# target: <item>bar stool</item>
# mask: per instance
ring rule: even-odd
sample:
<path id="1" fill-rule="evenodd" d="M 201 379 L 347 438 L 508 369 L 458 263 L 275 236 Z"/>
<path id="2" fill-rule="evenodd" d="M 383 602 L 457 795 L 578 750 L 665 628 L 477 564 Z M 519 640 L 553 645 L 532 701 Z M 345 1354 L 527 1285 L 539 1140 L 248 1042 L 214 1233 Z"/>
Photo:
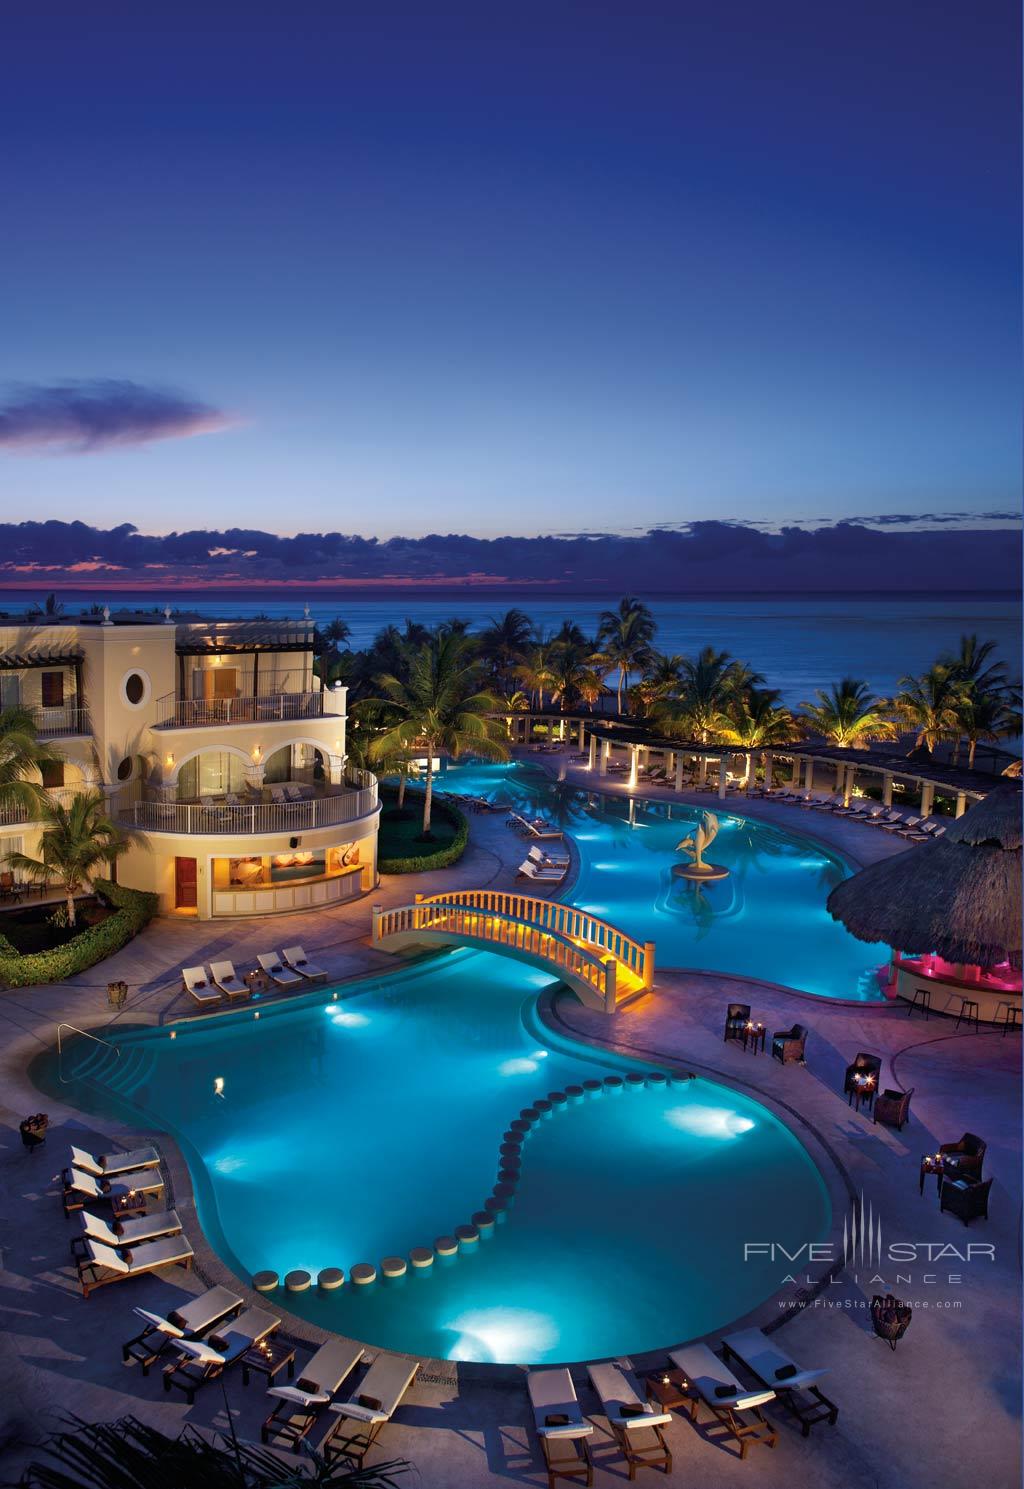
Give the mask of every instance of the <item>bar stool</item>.
<path id="1" fill-rule="evenodd" d="M 959 1029 L 961 1022 L 966 1022 L 968 1026 L 973 1022 L 976 1034 L 980 1029 L 979 1002 L 961 995 L 960 999 L 961 1007 L 956 1019 L 955 1030 Z"/>
<path id="2" fill-rule="evenodd" d="M 914 988 L 908 1004 L 908 1018 L 918 1006 L 924 1011 L 926 1020 L 930 1018 L 932 991 L 931 987 L 919 985 Z"/>
<path id="3" fill-rule="evenodd" d="M 1011 1029 L 1015 1030 L 1021 1028 L 1022 1010 L 1021 1006 L 1013 1005 L 1009 1002 L 1001 1003 L 997 1006 L 996 1023 L 1002 1023 L 1002 1033 L 1004 1037 Z M 999 1013 L 1000 1008 L 1003 1012 L 1001 1019 Z"/>

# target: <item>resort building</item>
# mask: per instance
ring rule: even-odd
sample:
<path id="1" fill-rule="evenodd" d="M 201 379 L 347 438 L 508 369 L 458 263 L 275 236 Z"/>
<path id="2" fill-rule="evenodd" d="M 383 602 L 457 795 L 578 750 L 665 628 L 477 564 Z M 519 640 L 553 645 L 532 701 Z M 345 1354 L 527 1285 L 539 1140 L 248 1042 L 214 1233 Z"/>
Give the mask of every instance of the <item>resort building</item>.
<path id="1" fill-rule="evenodd" d="M 345 687 L 322 689 L 314 675 L 312 622 L 175 623 L 169 616 L 114 622 L 106 610 L 100 619 L 0 627 L 0 703 L 27 707 L 42 738 L 52 743 L 64 758 L 44 771 L 43 785 L 60 800 L 82 789 L 99 788 L 109 797 L 111 812 L 131 843 L 118 865 L 118 879 L 130 887 L 158 892 L 163 912 L 210 918 L 260 915 L 334 903 L 367 893 L 376 884 L 378 797 L 375 777 L 347 769 Z M 0 852 L 36 852 L 41 827 L 20 808 L 6 808 L 0 823 Z"/>

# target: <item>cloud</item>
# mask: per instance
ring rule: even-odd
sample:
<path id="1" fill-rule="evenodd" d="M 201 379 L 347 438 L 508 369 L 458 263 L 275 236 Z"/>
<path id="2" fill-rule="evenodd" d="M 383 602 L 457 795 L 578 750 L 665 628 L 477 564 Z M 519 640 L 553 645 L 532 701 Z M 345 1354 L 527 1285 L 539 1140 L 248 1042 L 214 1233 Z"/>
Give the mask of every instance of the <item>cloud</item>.
<path id="1" fill-rule="evenodd" d="M 113 592 L 117 588 L 144 588 L 166 594 L 183 588 L 274 586 L 358 589 L 523 587 L 558 593 L 631 592 L 691 595 L 732 593 L 857 592 L 892 589 L 943 592 L 1018 590 L 1020 583 L 1020 532 L 970 525 L 919 530 L 900 525 L 873 527 L 852 521 L 809 528 L 792 524 L 771 532 L 743 523 L 697 521 L 678 531 L 661 528 L 635 534 L 479 538 L 464 534 L 433 534 L 420 538 L 396 537 L 385 541 L 335 532 L 282 535 L 247 529 L 201 530 L 147 536 L 128 523 L 105 531 L 79 522 L 0 523 L 0 584 L 38 586 L 45 574 L 49 583 Z"/>
<path id="2" fill-rule="evenodd" d="M 23 454 L 89 453 L 116 447 L 138 446 L 162 439 L 183 438 L 223 429 L 233 422 L 223 411 L 179 393 L 126 380 L 93 380 L 17 388 L 0 407 L 0 449 Z"/>

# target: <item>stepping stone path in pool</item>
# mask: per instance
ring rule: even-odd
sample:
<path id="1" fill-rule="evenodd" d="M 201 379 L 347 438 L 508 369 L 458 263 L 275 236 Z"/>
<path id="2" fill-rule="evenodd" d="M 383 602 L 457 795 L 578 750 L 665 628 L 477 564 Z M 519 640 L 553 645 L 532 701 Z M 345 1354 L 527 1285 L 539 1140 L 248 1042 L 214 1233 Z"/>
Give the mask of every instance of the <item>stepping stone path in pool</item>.
<path id="1" fill-rule="evenodd" d="M 624 1090 L 663 1089 L 668 1085 L 683 1085 L 696 1078 L 689 1072 L 631 1071 L 624 1078 L 617 1075 L 586 1079 L 580 1084 L 567 1086 L 565 1091 L 554 1091 L 525 1108 L 509 1124 L 499 1148 L 498 1178 L 491 1194 L 469 1222 L 456 1225 L 453 1234 L 436 1237 L 433 1247 L 416 1246 L 408 1254 L 408 1262 L 416 1271 L 431 1268 L 437 1256 L 447 1260 L 474 1249 L 482 1238 L 490 1238 L 513 1204 L 522 1168 L 522 1146 L 538 1122 L 602 1094 L 617 1095 Z M 378 1271 L 371 1263 L 356 1263 L 349 1271 L 349 1281 L 356 1286 L 367 1286 L 377 1281 Z M 342 1286 L 346 1278 L 342 1268 L 325 1268 L 317 1274 L 317 1287 L 328 1292 Z M 384 1278 L 400 1278 L 407 1273 L 407 1261 L 397 1254 L 383 1258 L 379 1271 Z M 284 1280 L 287 1291 L 306 1291 L 313 1283 L 309 1272 L 298 1270 L 288 1273 Z M 268 1270 L 253 1275 L 253 1287 L 267 1293 L 279 1287 L 278 1273 Z"/>

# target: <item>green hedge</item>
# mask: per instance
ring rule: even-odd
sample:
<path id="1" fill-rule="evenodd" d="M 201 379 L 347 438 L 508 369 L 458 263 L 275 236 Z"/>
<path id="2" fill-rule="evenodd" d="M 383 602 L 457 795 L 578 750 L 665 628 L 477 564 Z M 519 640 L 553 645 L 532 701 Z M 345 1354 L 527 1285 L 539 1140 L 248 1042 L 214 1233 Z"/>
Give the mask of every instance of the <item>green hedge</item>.
<path id="1" fill-rule="evenodd" d="M 60 982 L 90 967 L 117 952 L 142 930 L 158 910 L 158 895 L 130 889 L 107 880 L 95 880 L 92 886 L 96 894 L 116 911 L 98 924 L 87 928 L 62 945 L 44 952 L 22 955 L 0 933 L 0 984 L 17 987 Z"/>
<path id="2" fill-rule="evenodd" d="M 455 828 L 455 835 L 449 843 L 435 853 L 423 856 L 398 857 L 378 860 L 378 872 L 385 874 L 402 874 L 431 871 L 451 866 L 461 858 L 468 843 L 469 823 L 465 815 L 452 804 L 444 799 L 435 797 L 432 804 L 432 813 L 443 818 Z M 421 809 L 423 797 L 422 793 L 407 791 L 405 799 L 406 803 Z"/>

